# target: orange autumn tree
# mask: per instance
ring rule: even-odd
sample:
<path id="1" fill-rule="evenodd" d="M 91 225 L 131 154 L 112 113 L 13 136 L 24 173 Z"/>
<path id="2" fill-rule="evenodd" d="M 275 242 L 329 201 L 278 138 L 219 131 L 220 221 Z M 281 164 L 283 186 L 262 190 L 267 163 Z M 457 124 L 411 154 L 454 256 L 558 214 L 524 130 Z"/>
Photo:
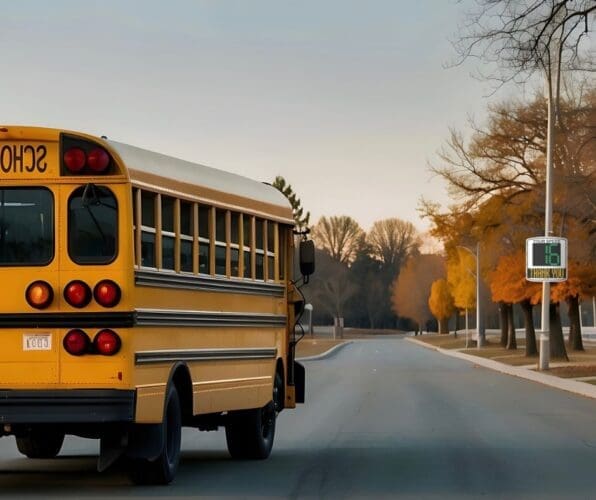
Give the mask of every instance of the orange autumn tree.
<path id="1" fill-rule="evenodd" d="M 507 304 L 519 304 L 523 311 L 526 341 L 526 356 L 537 356 L 536 340 L 532 314 L 533 305 L 540 301 L 541 295 L 541 284 L 527 281 L 525 277 L 525 271 L 526 259 L 524 251 L 518 251 L 511 255 L 504 255 L 500 257 L 496 269 L 489 273 L 490 285 L 493 300 Z M 508 338 L 507 347 L 512 348 L 516 345 L 512 311 L 507 310 L 508 326 Z"/>
<path id="2" fill-rule="evenodd" d="M 430 296 L 428 300 L 428 304 L 431 312 L 437 320 L 439 328 L 439 334 L 448 334 L 448 318 L 454 313 L 455 308 L 449 285 L 446 279 L 441 278 L 432 283 Z"/>
<path id="3" fill-rule="evenodd" d="M 543 234 L 547 116 L 547 106 L 542 96 L 538 96 L 530 102 L 507 102 L 491 107 L 484 123 L 471 123 L 472 135 L 453 131 L 439 155 L 439 161 L 429 169 L 447 182 L 449 194 L 456 203 L 444 214 L 438 204 L 422 199 L 420 208 L 421 214 L 431 220 L 433 233 L 446 243 L 465 244 L 480 241 L 489 252 L 482 251 L 482 276 L 488 267 L 493 269 L 497 266 L 499 257 L 523 249 L 520 239 Z M 568 237 L 571 246 L 576 243 L 569 233 L 569 221 L 573 219 L 585 226 L 588 245 L 596 249 L 596 232 L 594 228 L 596 165 L 596 143 L 592 125 L 596 116 L 596 87 L 592 84 L 578 93 L 571 92 L 562 97 L 559 108 L 554 158 L 556 167 L 553 173 L 553 235 Z M 550 328 L 550 345 L 552 357 L 567 358 L 561 329 Z M 558 306 L 552 309 L 556 324 L 558 320 Z"/>
<path id="4" fill-rule="evenodd" d="M 551 287 L 551 295 L 553 302 L 566 301 L 568 308 L 570 326 L 568 344 L 569 348 L 576 351 L 584 350 L 583 345 L 581 331 L 581 324 L 579 312 L 579 303 L 581 299 L 591 297 L 596 294 L 596 267 L 593 262 L 583 263 L 573 261 L 568 263 L 568 279 Z"/>

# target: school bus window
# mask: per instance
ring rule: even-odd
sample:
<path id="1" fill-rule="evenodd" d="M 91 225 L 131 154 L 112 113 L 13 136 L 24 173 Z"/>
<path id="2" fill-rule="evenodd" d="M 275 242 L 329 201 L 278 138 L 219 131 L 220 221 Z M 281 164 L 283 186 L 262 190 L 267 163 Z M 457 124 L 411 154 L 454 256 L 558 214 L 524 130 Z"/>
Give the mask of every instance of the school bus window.
<path id="1" fill-rule="evenodd" d="M 155 209 L 156 195 L 142 190 L 141 197 L 141 218 L 142 222 L 141 229 L 141 265 L 144 267 L 156 267 L 156 240 L 155 217 Z"/>
<path id="2" fill-rule="evenodd" d="M 137 247 L 137 232 L 139 227 L 137 217 L 137 205 L 138 207 L 137 195 L 138 189 L 132 189 L 132 197 L 133 209 L 132 213 L 133 231 L 133 245 L 134 259 L 135 267 L 139 264 L 138 260 Z"/>
<path id="3" fill-rule="evenodd" d="M 275 264 L 274 260 L 275 254 L 274 255 L 275 241 L 275 232 L 277 228 L 277 224 L 268 221 L 267 226 L 267 253 L 266 251 L 267 259 L 267 280 L 275 280 Z"/>
<path id="4" fill-rule="evenodd" d="M 72 261 L 78 264 L 105 264 L 110 262 L 115 258 L 117 251 L 117 243 L 118 213 L 116 197 L 109 188 L 92 184 L 88 184 L 74 190 L 68 201 L 68 250 Z"/>
<path id="5" fill-rule="evenodd" d="M 279 279 L 283 282 L 285 279 L 285 262 L 286 256 L 287 232 L 286 228 L 278 225 L 278 259 Z"/>
<path id="6" fill-rule="evenodd" d="M 174 212 L 174 206 L 175 202 L 174 198 L 166 196 L 161 196 L 161 220 L 162 250 L 162 268 L 173 270 L 175 269 L 175 251 Z"/>
<path id="7" fill-rule="evenodd" d="M 230 219 L 231 232 L 230 241 L 230 256 L 231 276 L 235 277 L 239 277 L 240 268 L 240 247 L 239 243 L 240 239 L 240 214 L 236 212 L 230 212 Z"/>
<path id="8" fill-rule="evenodd" d="M 215 275 L 225 275 L 226 273 L 226 210 L 216 209 L 216 229 L 215 252 Z"/>
<path id="9" fill-rule="evenodd" d="M 192 272 L 193 270 L 193 203 L 182 201 L 180 203 L 180 270 L 183 272 Z"/>
<path id="10" fill-rule="evenodd" d="M 255 230 L 256 234 L 255 248 L 256 256 L 255 254 L 256 264 L 256 274 L 255 278 L 260 280 L 264 279 L 265 252 L 264 247 L 264 228 L 265 220 L 257 218 Z"/>
<path id="11" fill-rule="evenodd" d="M 210 274 L 210 207 L 201 205 L 199 207 L 199 272 L 205 274 Z"/>
<path id="12" fill-rule="evenodd" d="M 155 193 L 151 193 L 146 191 L 142 191 L 141 199 L 142 211 L 142 225 L 155 228 L 155 200 L 156 196 Z"/>
<path id="13" fill-rule="evenodd" d="M 251 249 L 252 244 L 251 243 L 253 235 L 252 230 L 252 216 L 244 215 L 243 218 L 243 238 L 244 278 L 251 278 L 252 276 L 251 258 L 252 254 Z"/>
<path id="14" fill-rule="evenodd" d="M 0 189 L 0 265 L 6 266 L 15 265 L 46 265 L 52 260 L 54 251 L 54 231 L 53 196 L 50 190 L 41 187 L 33 188 L 16 188 Z"/>

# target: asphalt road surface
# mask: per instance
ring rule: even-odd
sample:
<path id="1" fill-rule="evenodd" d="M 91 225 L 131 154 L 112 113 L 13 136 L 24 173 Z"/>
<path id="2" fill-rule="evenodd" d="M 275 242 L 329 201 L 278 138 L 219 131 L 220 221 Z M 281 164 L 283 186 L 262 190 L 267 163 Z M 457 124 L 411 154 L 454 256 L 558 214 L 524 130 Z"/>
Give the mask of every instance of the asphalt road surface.
<path id="1" fill-rule="evenodd" d="M 596 498 L 596 401 L 490 371 L 431 351 L 397 338 L 355 342 L 325 360 L 307 361 L 307 405 L 280 414 L 274 451 L 268 461 L 232 461 L 226 452 L 224 431 L 208 433 L 185 429 L 181 467 L 174 484 L 164 487 L 135 487 L 119 469 L 98 474 L 95 470 L 97 442 L 69 437 L 60 456 L 53 460 L 32 460 L 19 456 L 12 438 L 0 438 L 0 497 L 146 498 L 150 497 L 307 498 Z"/>

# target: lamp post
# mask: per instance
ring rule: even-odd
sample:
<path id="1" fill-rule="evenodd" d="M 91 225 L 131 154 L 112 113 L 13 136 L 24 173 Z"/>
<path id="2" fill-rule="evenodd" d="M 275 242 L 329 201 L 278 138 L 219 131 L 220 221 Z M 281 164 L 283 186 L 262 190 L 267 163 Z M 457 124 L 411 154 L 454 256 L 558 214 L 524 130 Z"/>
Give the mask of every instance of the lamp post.
<path id="1" fill-rule="evenodd" d="M 307 303 L 304 307 L 305 311 L 309 312 L 308 313 L 308 327 L 310 336 L 313 337 L 314 332 L 313 331 L 313 307 L 311 303 Z"/>
<path id="2" fill-rule="evenodd" d="M 467 247 L 463 246 L 457 246 L 465 250 L 475 257 L 476 263 L 476 271 L 475 275 L 476 281 L 476 318 L 477 340 L 477 349 L 485 345 L 485 335 L 483 330 L 481 327 L 481 311 L 480 288 L 480 244 L 481 243 L 477 242 L 476 247 L 476 252 Z"/>

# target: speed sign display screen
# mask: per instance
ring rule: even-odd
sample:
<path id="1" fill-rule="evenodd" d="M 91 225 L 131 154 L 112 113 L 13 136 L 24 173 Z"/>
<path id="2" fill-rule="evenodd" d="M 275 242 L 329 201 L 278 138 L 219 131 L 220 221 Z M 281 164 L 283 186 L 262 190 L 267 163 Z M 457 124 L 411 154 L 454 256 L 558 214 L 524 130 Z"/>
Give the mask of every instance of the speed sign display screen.
<path id="1" fill-rule="evenodd" d="M 545 282 L 554 282 L 565 281 L 567 278 L 567 238 L 543 237 L 536 237 L 526 239 L 526 279 L 530 281 Z"/>

